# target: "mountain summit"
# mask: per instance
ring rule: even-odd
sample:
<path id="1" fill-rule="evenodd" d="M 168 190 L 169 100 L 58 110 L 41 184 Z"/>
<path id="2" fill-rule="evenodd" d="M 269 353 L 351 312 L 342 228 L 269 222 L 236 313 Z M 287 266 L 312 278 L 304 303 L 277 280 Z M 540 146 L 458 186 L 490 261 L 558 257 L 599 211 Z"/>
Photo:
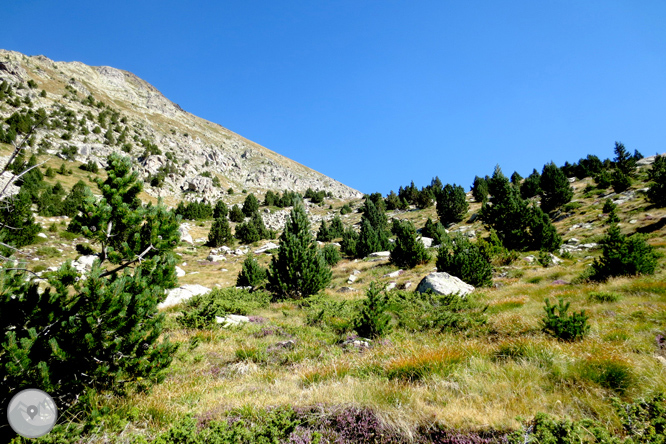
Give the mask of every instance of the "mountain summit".
<path id="1" fill-rule="evenodd" d="M 28 85 L 15 91 L 14 107 L 0 109 L 0 118 L 6 119 L 15 113 L 32 116 L 33 121 L 44 115 L 46 124 L 36 130 L 32 144 L 53 155 L 103 165 L 108 154 L 113 151 L 124 151 L 138 161 L 149 194 L 154 196 L 199 197 L 214 199 L 230 188 L 252 191 L 279 191 L 290 190 L 303 193 L 309 188 L 315 191 L 322 190 L 344 199 L 361 197 L 362 193 L 307 167 L 263 147 L 221 126 L 188 113 L 162 95 L 156 88 L 129 72 L 106 66 L 94 67 L 78 62 L 55 62 L 44 56 L 27 56 L 14 51 L 0 50 L 0 81 L 12 85 Z"/>

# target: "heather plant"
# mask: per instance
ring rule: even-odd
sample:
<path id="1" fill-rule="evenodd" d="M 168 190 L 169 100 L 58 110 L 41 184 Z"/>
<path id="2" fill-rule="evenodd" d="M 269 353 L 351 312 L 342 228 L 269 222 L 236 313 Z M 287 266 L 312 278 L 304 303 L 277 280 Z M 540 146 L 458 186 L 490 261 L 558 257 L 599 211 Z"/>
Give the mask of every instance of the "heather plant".
<path id="1" fill-rule="evenodd" d="M 586 335 L 590 328 L 588 321 L 589 317 L 586 315 L 584 310 L 578 313 L 566 314 L 571 304 L 560 298 L 558 305 L 551 305 L 546 297 L 544 310 L 546 314 L 542 321 L 542 330 L 546 333 L 560 340 L 567 341 L 574 341 L 582 338 Z"/>

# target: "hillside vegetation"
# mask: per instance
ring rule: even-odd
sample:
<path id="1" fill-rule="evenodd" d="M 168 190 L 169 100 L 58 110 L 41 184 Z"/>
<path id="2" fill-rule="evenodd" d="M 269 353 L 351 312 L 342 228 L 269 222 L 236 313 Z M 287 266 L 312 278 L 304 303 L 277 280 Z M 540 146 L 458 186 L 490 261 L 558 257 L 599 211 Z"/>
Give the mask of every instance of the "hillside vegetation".
<path id="1" fill-rule="evenodd" d="M 38 130 L 47 142 L 66 115 L 49 115 L 46 125 L 27 112 L 4 118 L 0 127 L 1 145 L 11 162 L 2 177 L 18 176 L 16 194 L 4 191 L 2 218 L 3 263 L 0 314 L 3 332 L 0 351 L 4 388 L 46 382 L 62 404 L 59 424 L 41 442 L 251 443 L 522 442 L 663 442 L 666 431 L 666 284 L 663 255 L 666 247 L 665 158 L 647 158 L 616 143 L 611 161 L 590 156 L 559 167 L 551 163 L 523 179 L 517 172 L 507 178 L 498 165 L 492 175 L 471 178 L 472 190 L 434 178 L 428 187 L 403 186 L 396 192 L 350 199 L 322 190 L 227 191 L 210 200 L 169 198 L 167 205 L 146 193 L 135 164 L 115 153 L 96 164 L 56 155 L 29 142 Z M 437 269 L 476 287 L 467 295 L 414 291 L 422 279 Z M 158 311 L 164 292 L 189 283 L 213 290 Z M 31 344 L 41 344 L 44 364 L 29 366 Z M 2 101 L 17 100 L 4 85 Z M 26 324 L 16 325 L 18 315 L 25 316 Z M 44 318 L 45 326 L 28 328 Z"/>

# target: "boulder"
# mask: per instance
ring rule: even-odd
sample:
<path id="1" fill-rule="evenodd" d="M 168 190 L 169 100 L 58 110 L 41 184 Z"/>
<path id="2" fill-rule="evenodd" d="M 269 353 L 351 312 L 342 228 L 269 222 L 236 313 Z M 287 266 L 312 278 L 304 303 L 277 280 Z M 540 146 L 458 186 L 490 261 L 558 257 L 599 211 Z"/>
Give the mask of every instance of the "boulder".
<path id="1" fill-rule="evenodd" d="M 390 251 L 382 251 L 378 252 L 375 252 L 370 254 L 368 257 L 373 258 L 389 258 L 390 256 Z"/>
<path id="2" fill-rule="evenodd" d="M 383 277 L 394 278 L 399 276 L 405 272 L 402 269 L 383 275 Z"/>
<path id="3" fill-rule="evenodd" d="M 358 276 L 353 274 L 349 276 L 347 282 L 349 284 L 351 284 L 357 280 Z"/>
<path id="4" fill-rule="evenodd" d="M 460 279 L 445 272 L 433 272 L 423 278 L 417 287 L 416 291 L 422 293 L 432 289 L 437 294 L 447 295 L 452 294 L 458 294 L 463 297 L 476 289 L 473 286 L 466 283 Z"/>
<path id="5" fill-rule="evenodd" d="M 176 275 L 177 277 L 181 277 L 185 276 L 186 273 L 185 272 L 183 269 L 177 266 L 175 268 Z"/>
<path id="6" fill-rule="evenodd" d="M 194 244 L 192 237 L 189 233 L 188 230 L 188 226 L 185 224 L 181 224 L 179 228 L 179 232 L 181 236 L 181 241 L 184 242 L 188 243 L 192 245 Z"/>
<path id="7" fill-rule="evenodd" d="M 428 237 L 421 237 L 421 243 L 425 246 L 423 247 L 429 248 L 431 247 L 433 243 L 433 239 Z"/>
<path id="8" fill-rule="evenodd" d="M 226 261 L 226 257 L 222 255 L 209 254 L 207 258 L 207 260 L 213 262 L 217 262 Z"/>
<path id="9" fill-rule="evenodd" d="M 163 302 L 158 305 L 159 310 L 176 305 L 191 298 L 196 295 L 206 294 L 211 291 L 211 289 L 198 284 L 186 284 L 177 288 L 171 289 L 167 291 L 167 296 Z"/>
<path id="10" fill-rule="evenodd" d="M 396 282 L 388 282 L 390 283 L 386 286 L 385 290 L 388 291 L 396 288 Z"/>
<path id="11" fill-rule="evenodd" d="M 38 237 L 46 239 L 47 237 L 48 239 L 48 235 L 44 234 L 46 233 L 41 233 L 41 232 L 37 234 Z"/>
<path id="12" fill-rule="evenodd" d="M 236 326 L 250 321 L 249 317 L 241 315 L 235 315 L 231 314 L 223 317 L 216 316 L 216 323 L 224 327 Z"/>
<path id="13" fill-rule="evenodd" d="M 255 254 L 260 254 L 268 251 L 271 250 L 279 248 L 280 247 L 276 244 L 272 242 L 269 242 L 266 244 L 254 251 Z"/>
<path id="14" fill-rule="evenodd" d="M 85 256 L 81 256 L 76 260 L 72 262 L 72 266 L 80 273 L 83 274 L 87 273 L 92 267 L 93 263 L 99 257 L 95 255 L 89 255 Z"/>

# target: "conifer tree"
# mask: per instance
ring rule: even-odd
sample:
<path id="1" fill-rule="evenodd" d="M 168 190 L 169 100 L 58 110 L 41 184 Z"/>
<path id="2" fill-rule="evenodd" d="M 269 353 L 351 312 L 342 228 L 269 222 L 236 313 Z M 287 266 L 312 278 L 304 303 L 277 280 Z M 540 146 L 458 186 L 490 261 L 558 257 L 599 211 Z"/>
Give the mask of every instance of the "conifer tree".
<path id="1" fill-rule="evenodd" d="M 650 185 L 647 193 L 648 199 L 658 207 L 662 207 L 666 206 L 666 157 L 662 156 L 657 156 L 649 173 Z"/>
<path id="2" fill-rule="evenodd" d="M 243 212 L 239 207 L 238 205 L 234 205 L 231 210 L 229 214 L 229 217 L 230 221 L 239 223 L 244 221 L 245 216 Z"/>
<path id="3" fill-rule="evenodd" d="M 21 188 L 18 194 L 3 199 L 0 203 L 0 242 L 19 248 L 34 243 L 41 228 L 35 221 L 31 208 L 32 203 L 29 193 Z"/>
<path id="4" fill-rule="evenodd" d="M 348 256 L 353 257 L 357 256 L 356 252 L 356 248 L 359 238 L 359 234 L 350 227 L 343 232 L 341 244 L 341 251 Z"/>
<path id="5" fill-rule="evenodd" d="M 542 193 L 540 184 L 541 180 L 541 176 L 535 168 L 533 171 L 524 181 L 520 187 L 520 194 L 523 199 L 528 199 Z"/>
<path id="6" fill-rule="evenodd" d="M 629 237 L 623 235 L 617 222 L 611 222 L 605 238 L 601 241 L 602 249 L 602 256 L 595 260 L 592 265 L 593 272 L 592 279 L 601 281 L 616 276 L 654 274 L 657 263 L 657 256 L 652 246 L 648 244 L 642 234 L 635 234 Z"/>
<path id="7" fill-rule="evenodd" d="M 439 222 L 433 222 L 429 217 L 426 222 L 424 227 L 421 232 L 423 237 L 433 238 L 433 245 L 439 245 L 444 244 L 450 241 L 450 239 L 443 225 Z"/>
<path id="8" fill-rule="evenodd" d="M 254 258 L 250 252 L 244 261 L 242 269 L 237 278 L 236 286 L 243 287 L 251 287 L 254 289 L 261 286 L 265 282 L 267 275 L 267 270 L 260 266 L 255 258 Z"/>
<path id="9" fill-rule="evenodd" d="M 330 242 L 333 238 L 330 233 L 329 227 L 327 225 L 325 220 L 322 220 L 320 226 L 320 227 L 317 233 L 317 241 L 324 242 Z"/>
<path id="10" fill-rule="evenodd" d="M 387 227 L 387 219 L 385 214 L 381 209 L 376 207 L 370 199 L 366 199 L 364 207 L 364 212 L 361 221 L 361 229 L 358 240 L 356 244 L 356 256 L 360 258 L 368 256 L 371 253 L 379 251 L 385 251 L 390 249 L 389 234 Z"/>
<path id="11" fill-rule="evenodd" d="M 522 181 L 523 177 L 516 171 L 512 174 L 510 179 L 511 183 L 517 186 L 520 186 L 520 182 Z"/>
<path id="12" fill-rule="evenodd" d="M 466 199 L 466 194 L 462 186 L 453 185 L 447 184 L 437 196 L 437 212 L 440 222 L 445 226 L 451 223 L 456 223 L 462 221 L 469 208 L 469 205 Z"/>
<path id="13" fill-rule="evenodd" d="M 227 205 L 220 198 L 216 203 L 214 208 L 213 211 L 213 219 L 217 219 L 221 217 L 227 218 L 229 211 Z"/>
<path id="14" fill-rule="evenodd" d="M 391 191 L 387 196 L 385 200 L 386 205 L 386 209 L 390 211 L 398 209 L 400 206 L 400 199 L 396 193 L 392 190 Z"/>
<path id="15" fill-rule="evenodd" d="M 459 278 L 465 282 L 476 287 L 492 285 L 492 267 L 488 260 L 482 253 L 478 247 L 462 236 L 457 236 L 454 240 L 450 247 L 442 246 L 439 251 L 436 264 L 438 271 L 448 273 Z"/>
<path id="16" fill-rule="evenodd" d="M 573 191 L 569 183 L 567 178 L 560 168 L 551 162 L 543 166 L 540 182 L 540 187 L 542 191 L 541 207 L 544 212 L 548 213 L 569 202 L 573 196 Z"/>
<path id="17" fill-rule="evenodd" d="M 627 176 L 632 177 L 635 175 L 636 163 L 637 159 L 631 156 L 631 155 L 626 149 L 624 145 L 620 142 L 615 142 L 614 152 L 616 156 L 614 159 L 615 169 L 618 170 Z"/>
<path id="18" fill-rule="evenodd" d="M 375 282 L 372 281 L 366 293 L 367 298 L 364 302 L 358 315 L 354 320 L 354 327 L 359 336 L 372 339 L 386 335 L 390 332 L 390 324 L 391 318 L 388 312 L 388 296 L 383 292 L 383 288 L 379 287 Z"/>
<path id="19" fill-rule="evenodd" d="M 215 248 L 223 245 L 230 246 L 234 245 L 234 238 L 232 235 L 230 226 L 226 216 L 220 216 L 214 220 L 208 235 L 208 246 Z"/>
<path id="20" fill-rule="evenodd" d="M 243 214 L 247 217 L 252 217 L 252 215 L 258 212 L 259 207 L 259 203 L 257 199 L 251 192 L 245 199 L 242 209 Z"/>
<path id="21" fill-rule="evenodd" d="M 176 346 L 159 339 L 162 333 L 164 317 L 157 312 L 157 304 L 164 299 L 164 290 L 176 285 L 175 260 L 172 251 L 179 240 L 179 219 L 162 204 L 143 206 L 136 197 L 142 187 L 129 159 L 112 154 L 108 159 L 107 180 L 97 182 L 103 196 L 98 200 L 88 191 L 80 213 L 75 219 L 86 237 L 100 246 L 101 252 L 85 279 L 67 262 L 40 284 L 27 278 L 22 271 L 4 269 L 0 275 L 0 374 L 4 375 L 0 388 L 0 405 L 4 408 L 9 396 L 25 386 L 41 387 L 52 395 L 60 409 L 66 410 L 87 389 L 125 393 L 133 388 L 144 388 L 163 379 L 163 371 L 170 363 Z"/>
<path id="22" fill-rule="evenodd" d="M 417 265 L 427 263 L 430 259 L 430 255 L 421 241 L 417 238 L 416 231 L 412 223 L 408 221 L 401 221 L 394 218 L 392 226 L 392 231 L 396 238 L 395 244 L 390 256 L 390 262 L 395 265 L 402 268 L 413 268 Z"/>
<path id="23" fill-rule="evenodd" d="M 471 191 L 474 198 L 476 202 L 486 202 L 488 195 L 488 185 L 486 179 L 478 176 L 475 176 Z"/>
<path id="24" fill-rule="evenodd" d="M 342 237 L 344 230 L 344 226 L 342 222 L 342 221 L 338 215 L 337 215 L 332 219 L 331 224 L 329 227 L 329 233 L 332 239 L 334 239 Z"/>
<path id="25" fill-rule="evenodd" d="M 271 291 L 280 299 L 300 299 L 315 294 L 327 286 L 331 279 L 331 271 L 317 247 L 316 241 L 310 232 L 310 224 L 304 208 L 300 203 L 293 208 L 280 237 L 280 244 L 277 254 L 273 256 L 270 266 L 268 279 Z"/>

